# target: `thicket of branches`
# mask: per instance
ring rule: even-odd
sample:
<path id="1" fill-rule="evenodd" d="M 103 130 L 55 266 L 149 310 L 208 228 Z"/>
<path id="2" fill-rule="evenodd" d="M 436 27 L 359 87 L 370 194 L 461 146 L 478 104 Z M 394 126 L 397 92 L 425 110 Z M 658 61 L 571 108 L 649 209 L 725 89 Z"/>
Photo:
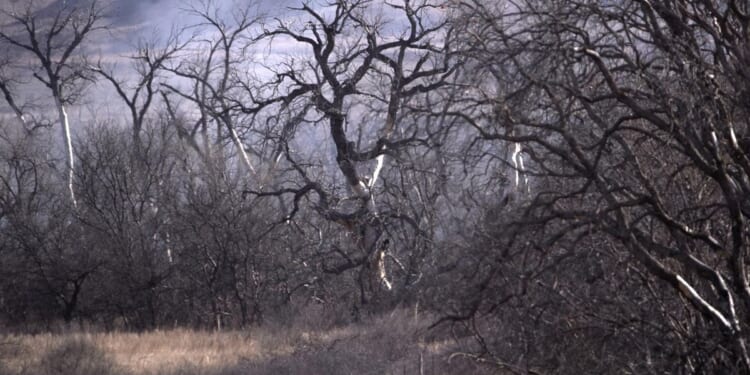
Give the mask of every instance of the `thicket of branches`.
<path id="1" fill-rule="evenodd" d="M 646 372 L 749 372 L 747 343 L 750 300 L 747 252 L 750 247 L 750 69 L 750 6 L 746 2 L 701 0 L 555 1 L 406 0 L 389 3 L 355 0 L 302 3 L 280 18 L 263 17 L 252 9 L 202 1 L 185 10 L 195 24 L 158 41 L 141 41 L 115 65 L 85 48 L 107 25 L 103 4 L 49 9 L 6 9 L 0 39 L 15 52 L 0 63 L 0 85 L 7 109 L 0 139 L 0 320 L 5 327 L 43 327 L 56 321 L 87 322 L 111 328 L 142 329 L 170 326 L 243 327 L 316 303 L 330 306 L 341 322 L 403 306 L 420 306 L 439 317 L 432 329 L 460 337 L 467 350 L 459 355 L 514 373 Z M 122 118 L 81 117 L 71 126 L 67 112 L 93 92 L 108 92 L 123 107 Z M 63 142 L 57 141 L 56 126 L 63 128 Z"/>

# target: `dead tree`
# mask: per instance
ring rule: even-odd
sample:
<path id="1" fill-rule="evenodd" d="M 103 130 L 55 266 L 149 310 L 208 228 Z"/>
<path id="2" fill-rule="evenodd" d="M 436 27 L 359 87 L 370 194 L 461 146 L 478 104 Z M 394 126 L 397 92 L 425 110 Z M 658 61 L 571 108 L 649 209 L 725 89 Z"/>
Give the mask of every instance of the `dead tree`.
<path id="1" fill-rule="evenodd" d="M 536 248 L 553 256 L 560 247 L 582 252 L 591 241 L 610 243 L 629 266 L 646 273 L 645 281 L 653 290 L 670 287 L 685 314 L 661 313 L 659 309 L 669 309 L 656 297 L 643 297 L 653 302 L 653 317 L 674 338 L 676 354 L 697 340 L 714 340 L 722 349 L 721 353 L 702 349 L 687 350 L 684 372 L 698 371 L 744 373 L 750 371 L 750 353 L 747 348 L 750 301 L 747 255 L 750 245 L 750 159 L 743 145 L 749 134 L 747 95 L 749 85 L 746 29 L 750 23 L 747 3 L 704 1 L 590 1 L 501 3 L 492 5 L 478 0 L 460 3 L 465 15 L 465 56 L 471 58 L 470 89 L 458 93 L 453 110 L 434 114 L 455 116 L 477 131 L 479 138 L 503 145 L 522 144 L 533 192 L 508 226 L 500 255 L 514 248 Z M 537 227 L 536 236 L 514 236 L 514 228 L 524 232 Z M 648 346 L 645 355 L 656 355 Z"/>
<path id="2" fill-rule="evenodd" d="M 114 88 L 117 94 L 125 104 L 131 117 L 132 134 L 134 147 L 141 149 L 141 133 L 147 113 L 158 96 L 160 72 L 165 69 L 166 63 L 185 47 L 188 41 L 180 41 L 180 33 L 172 32 L 168 37 L 163 47 L 159 47 L 154 43 L 140 40 L 136 48 L 136 52 L 131 56 L 132 66 L 138 77 L 135 82 L 131 84 L 117 78 L 113 68 L 107 69 L 100 60 L 96 66 L 89 67 L 95 72 L 107 80 Z"/>
<path id="3" fill-rule="evenodd" d="M 274 43 L 291 43 L 307 52 L 305 59 L 292 57 L 272 69 L 276 77 L 272 90 L 283 94 L 273 97 L 288 106 L 294 103 L 311 103 L 314 113 L 306 117 L 306 122 L 323 125 L 327 128 L 326 141 L 332 142 L 335 153 L 336 176 L 331 176 L 348 192 L 343 196 L 306 168 L 307 160 L 300 160 L 285 147 L 286 161 L 302 180 L 302 188 L 288 188 L 272 191 L 251 191 L 258 196 L 292 195 L 294 208 L 283 220 L 292 220 L 301 199 L 309 194 L 318 196 L 314 207 L 325 220 L 337 223 L 346 230 L 353 245 L 353 250 L 334 249 L 339 258 L 324 265 L 324 272 L 339 274 L 351 270 L 359 270 L 362 303 L 378 293 L 378 289 L 390 289 L 392 284 L 384 268 L 390 242 L 386 233 L 388 223 L 409 219 L 395 211 L 379 209 L 376 203 L 384 187 L 379 186 L 388 168 L 398 168 L 395 157 L 408 150 L 429 143 L 434 134 L 428 132 L 414 117 L 406 123 L 400 123 L 413 108 L 425 104 L 424 98 L 444 86 L 455 70 L 456 64 L 450 51 L 451 29 L 434 3 L 427 1 L 407 1 L 386 6 L 397 15 L 397 29 L 389 36 L 374 7 L 368 1 L 336 1 L 323 11 L 306 5 L 293 9 L 303 16 L 293 21 L 278 19 L 275 27 L 267 26 L 261 38 L 272 48 Z M 380 116 L 364 116 L 352 107 L 360 103 Z"/>
<path id="4" fill-rule="evenodd" d="M 73 185 L 74 169 L 74 157 L 70 125 L 67 110 L 67 106 L 76 100 L 81 94 L 81 83 L 91 80 L 82 61 L 78 56 L 83 42 L 93 33 L 103 28 L 103 13 L 96 1 L 91 1 L 82 6 L 74 6 L 64 2 L 50 15 L 39 14 L 30 4 L 19 13 L 6 10 L 2 14 L 9 22 L 8 27 L 0 31 L 0 38 L 12 48 L 29 54 L 36 64 L 32 66 L 34 77 L 51 91 L 60 124 L 66 156 L 67 187 L 71 204 L 77 206 Z"/>
<path id="5" fill-rule="evenodd" d="M 249 7 L 233 11 L 231 16 L 222 15 L 220 8 L 209 1 L 188 11 L 202 21 L 196 26 L 212 36 L 204 39 L 197 38 L 187 45 L 199 51 L 199 57 L 191 57 L 166 68 L 172 74 L 189 82 L 190 88 L 181 87 L 171 83 L 163 83 L 164 88 L 193 104 L 198 110 L 199 118 L 196 124 L 196 130 L 200 129 L 200 133 L 203 139 L 204 155 L 212 155 L 210 137 L 208 130 L 211 123 L 215 124 L 216 135 L 214 140 L 217 144 L 226 138 L 230 139 L 238 155 L 239 163 L 243 168 L 242 173 L 248 178 L 257 176 L 257 170 L 251 158 L 251 149 L 242 138 L 241 130 L 251 127 L 256 111 L 243 110 L 241 103 L 248 99 L 242 95 L 249 83 L 242 80 L 242 68 L 250 64 L 252 57 L 249 53 L 253 44 L 252 31 L 259 21 L 259 17 L 252 14 L 253 9 Z"/>

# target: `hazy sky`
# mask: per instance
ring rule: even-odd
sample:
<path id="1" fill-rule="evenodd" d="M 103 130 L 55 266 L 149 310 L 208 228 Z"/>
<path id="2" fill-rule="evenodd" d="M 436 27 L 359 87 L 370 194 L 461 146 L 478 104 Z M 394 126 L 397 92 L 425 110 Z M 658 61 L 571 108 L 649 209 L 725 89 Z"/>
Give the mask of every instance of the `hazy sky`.
<path id="1" fill-rule="evenodd" d="M 118 26 L 123 26 L 143 24 L 150 24 L 156 26 L 167 26 L 174 22 L 179 22 L 185 17 L 181 9 L 188 8 L 190 4 L 196 2 L 191 0 L 97 0 L 101 3 L 111 4 L 109 13 L 114 24 Z M 213 0 L 214 4 L 219 5 L 223 8 L 230 7 L 234 4 L 241 5 L 253 4 L 262 12 L 277 15 L 284 12 L 288 6 L 299 6 L 303 0 Z M 91 0 L 33 0 L 35 7 L 42 9 L 41 13 L 52 13 L 64 3 L 71 5 L 78 3 L 86 3 Z M 4 9 L 27 6 L 31 0 L 0 0 L 0 7 Z"/>
<path id="2" fill-rule="evenodd" d="M 113 21 L 118 24 L 135 24 L 146 23 L 157 25 L 174 22 L 178 22 L 185 16 L 181 9 L 187 8 L 191 2 L 187 0 L 113 0 Z M 231 7 L 232 3 L 241 6 L 249 3 L 256 5 L 261 12 L 278 14 L 284 12 L 288 6 L 298 6 L 303 0 L 222 0 L 218 1 L 214 0 L 214 2 L 222 7 Z"/>

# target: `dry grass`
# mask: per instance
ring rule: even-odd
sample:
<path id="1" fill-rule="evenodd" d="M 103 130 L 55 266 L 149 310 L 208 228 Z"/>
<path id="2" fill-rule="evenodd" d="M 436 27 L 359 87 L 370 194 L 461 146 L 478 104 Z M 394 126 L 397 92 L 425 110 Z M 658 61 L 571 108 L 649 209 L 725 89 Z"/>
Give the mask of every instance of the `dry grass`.
<path id="1" fill-rule="evenodd" d="M 261 350 L 257 339 L 250 338 L 248 334 L 243 332 L 205 332 L 182 330 L 172 330 L 143 333 L 78 333 L 7 336 L 3 338 L 5 349 L 3 353 L 6 373 L 15 374 L 55 373 L 64 374 L 74 370 L 79 373 L 90 367 L 96 368 L 98 373 L 105 369 L 111 374 L 156 374 L 175 373 L 174 369 L 192 368 L 197 369 L 217 369 L 238 367 L 243 361 L 260 360 L 265 355 L 272 355 L 273 351 Z"/>
<path id="2" fill-rule="evenodd" d="M 180 329 L 142 333 L 86 333 L 76 332 L 61 334 L 15 335 L 0 336 L 0 374 L 27 375 L 77 374 L 82 375 L 125 375 L 146 374 L 161 375 L 194 374 L 199 375 L 261 374 L 426 374 L 465 373 L 467 365 L 446 362 L 453 345 L 442 342 L 427 342 L 422 338 L 423 324 L 416 321 L 405 312 L 401 311 L 354 326 L 313 329 L 301 326 L 257 329 L 246 331 L 216 332 L 194 331 Z"/>

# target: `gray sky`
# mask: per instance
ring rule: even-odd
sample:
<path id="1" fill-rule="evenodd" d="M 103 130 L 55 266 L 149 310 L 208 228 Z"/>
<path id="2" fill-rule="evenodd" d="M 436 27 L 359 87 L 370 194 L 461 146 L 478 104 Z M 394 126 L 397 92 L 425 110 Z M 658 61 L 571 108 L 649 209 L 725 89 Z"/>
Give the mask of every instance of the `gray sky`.
<path id="1" fill-rule="evenodd" d="M 141 24 L 148 24 L 152 26 L 168 26 L 175 22 L 179 23 L 184 17 L 184 13 L 180 10 L 188 7 L 194 0 L 97 0 L 101 3 L 111 3 L 110 12 L 113 23 L 118 26 L 129 26 Z M 277 15 L 285 12 L 285 8 L 291 6 L 299 6 L 303 0 L 213 0 L 214 4 L 224 7 L 230 7 L 234 4 L 240 5 L 255 4 L 261 12 Z M 63 4 L 74 5 L 88 2 L 89 0 L 0 0 L 0 8 L 4 9 L 25 7 L 31 1 L 35 4 L 35 8 L 41 9 L 40 13 L 47 13 L 52 14 Z"/>
<path id="2" fill-rule="evenodd" d="M 191 1 L 185 0 L 111 0 L 113 3 L 113 20 L 116 24 L 123 25 L 129 25 L 146 23 L 152 26 L 165 26 L 173 22 L 179 23 L 185 16 L 181 9 L 188 8 Z M 302 0 L 219 0 L 214 2 L 222 7 L 231 7 L 233 3 L 241 6 L 249 3 L 257 5 L 259 11 L 277 14 L 285 12 L 285 8 L 289 6 L 298 6 Z"/>

